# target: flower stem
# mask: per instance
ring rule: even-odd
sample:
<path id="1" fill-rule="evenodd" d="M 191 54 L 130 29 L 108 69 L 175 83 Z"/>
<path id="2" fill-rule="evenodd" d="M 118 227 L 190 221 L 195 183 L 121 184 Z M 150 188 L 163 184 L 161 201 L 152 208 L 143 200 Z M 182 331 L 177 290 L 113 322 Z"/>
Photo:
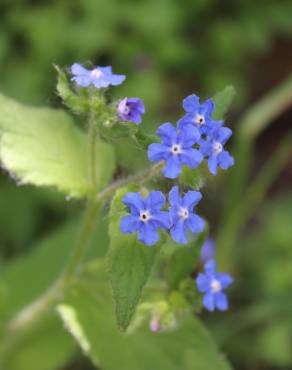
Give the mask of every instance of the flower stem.
<path id="1" fill-rule="evenodd" d="M 97 186 L 96 167 L 96 145 L 97 137 L 96 120 L 95 113 L 91 111 L 89 116 L 88 123 L 88 167 L 89 179 L 91 183 L 93 192 L 94 193 Z"/>

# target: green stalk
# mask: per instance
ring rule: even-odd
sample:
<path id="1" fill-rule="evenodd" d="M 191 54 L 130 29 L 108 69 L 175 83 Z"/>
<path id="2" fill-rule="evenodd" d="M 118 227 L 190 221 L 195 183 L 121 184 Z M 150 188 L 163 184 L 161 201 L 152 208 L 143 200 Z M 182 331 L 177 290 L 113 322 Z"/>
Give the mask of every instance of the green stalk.
<path id="1" fill-rule="evenodd" d="M 230 268 L 233 263 L 233 248 L 235 248 L 236 240 L 242 226 L 248 220 L 247 215 L 244 220 L 241 212 L 242 206 L 246 209 L 249 202 L 246 201 L 246 197 L 245 190 L 247 185 L 250 166 L 255 141 L 258 135 L 278 116 L 292 105 L 292 76 L 291 76 L 274 90 L 268 94 L 251 108 L 242 118 L 239 123 L 235 138 L 235 165 L 231 172 L 230 182 L 227 185 L 227 192 L 226 203 L 221 218 L 221 225 L 219 226 L 217 238 L 218 252 L 218 258 L 221 268 Z M 271 176 L 270 181 L 275 180 Z"/>

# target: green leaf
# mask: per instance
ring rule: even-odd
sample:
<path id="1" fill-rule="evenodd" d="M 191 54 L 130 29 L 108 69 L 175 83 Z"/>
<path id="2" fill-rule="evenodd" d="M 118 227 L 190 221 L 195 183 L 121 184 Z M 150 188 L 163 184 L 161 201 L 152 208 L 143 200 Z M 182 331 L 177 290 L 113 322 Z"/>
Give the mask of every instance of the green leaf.
<path id="1" fill-rule="evenodd" d="M 136 235 L 126 234 L 121 233 L 119 225 L 121 219 L 126 213 L 124 210 L 125 207 L 120 199 L 129 191 L 128 187 L 118 190 L 112 202 L 110 214 L 110 225 L 109 229 L 110 241 L 110 251 L 108 259 L 113 296 L 116 304 L 116 313 L 118 326 L 121 330 L 125 330 L 128 326 L 135 311 L 137 305 L 141 296 L 142 290 L 148 278 L 155 259 L 156 254 L 159 248 L 158 244 L 152 247 L 148 247 L 138 241 Z"/>
<path id="2" fill-rule="evenodd" d="M 126 334 L 119 332 L 116 327 L 111 298 L 109 292 L 107 279 L 104 275 L 102 264 L 91 267 L 90 273 L 79 282 L 67 295 L 63 304 L 58 309 L 65 325 L 81 346 L 86 354 L 91 358 L 95 365 L 106 370 L 126 369 L 131 370 L 147 370 L 151 369 L 170 370 L 197 370 L 230 370 L 229 364 L 219 352 L 211 337 L 199 320 L 194 317 L 187 317 L 184 321 L 179 323 L 179 327 L 173 331 L 157 333 L 153 333 L 149 330 L 148 325 L 139 327 L 136 331 Z"/>
<path id="3" fill-rule="evenodd" d="M 165 272 L 165 277 L 170 287 L 173 289 L 177 288 L 182 280 L 190 276 L 190 275 L 194 270 L 199 260 L 200 252 L 201 247 L 208 233 L 208 229 L 207 226 L 202 233 L 198 235 L 197 239 L 193 240 L 185 246 L 177 245 L 168 262 Z M 169 241 L 169 245 L 164 246 L 167 248 L 175 242 Z"/>
<path id="4" fill-rule="evenodd" d="M 181 184 L 191 188 L 194 189 L 198 190 L 203 187 L 204 184 L 204 180 L 202 175 L 199 169 L 192 169 L 184 165 L 183 166 L 182 173 L 180 177 L 179 176 L 179 181 Z"/>
<path id="5" fill-rule="evenodd" d="M 23 184 L 27 183 L 39 186 L 53 186 L 64 192 L 70 196 L 77 197 L 83 196 L 92 191 L 88 175 L 87 154 L 87 142 L 85 133 L 75 126 L 71 118 L 63 111 L 46 108 L 35 108 L 26 106 L 1 95 L 0 96 L 0 157 L 3 167 Z M 98 141 L 96 150 L 97 156 L 97 183 L 99 190 L 111 179 L 114 169 L 114 156 L 113 149 L 107 144 Z"/>
<path id="6" fill-rule="evenodd" d="M 235 90 L 233 86 L 228 86 L 223 90 L 214 95 L 213 100 L 215 104 L 215 110 L 213 111 L 212 118 L 216 120 L 220 120 L 223 119 L 229 108 L 234 98 L 235 94 Z"/>

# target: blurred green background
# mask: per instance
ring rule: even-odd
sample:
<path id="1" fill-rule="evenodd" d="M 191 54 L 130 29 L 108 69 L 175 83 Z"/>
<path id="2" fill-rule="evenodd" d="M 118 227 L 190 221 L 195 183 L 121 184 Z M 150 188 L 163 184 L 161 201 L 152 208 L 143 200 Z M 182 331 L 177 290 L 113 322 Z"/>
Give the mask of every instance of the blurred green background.
<path id="1" fill-rule="evenodd" d="M 282 142 L 290 133 L 292 121 L 291 98 L 285 94 L 271 120 L 250 141 L 243 136 L 241 128 L 248 123 L 248 113 L 253 104 L 286 80 L 292 72 L 292 2 L 283 0 L 135 0 L 0 0 L 0 91 L 8 95 L 29 104 L 62 106 L 55 92 L 56 77 L 52 63 L 69 67 L 72 63 L 89 61 L 97 65 L 113 65 L 114 72 L 127 74 L 127 81 L 114 92 L 119 96 L 138 96 L 144 99 L 147 111 L 144 124 L 150 131 L 168 119 L 175 121 L 181 114 L 181 100 L 193 91 L 203 97 L 210 97 L 227 85 L 234 85 L 237 95 L 226 124 L 235 130 L 235 137 L 231 146 L 237 164 L 235 169 L 216 178 L 207 178 L 203 214 L 210 220 L 212 236 L 216 238 L 221 265 L 229 268 L 236 277 L 236 283 L 231 295 L 231 310 L 226 314 L 205 315 L 206 321 L 236 369 L 256 370 L 275 369 L 292 369 L 292 242 L 291 221 L 292 217 L 291 160 L 290 145 Z M 35 253 L 39 239 L 61 227 L 56 237 L 61 248 L 60 236 L 74 228 L 71 221 L 79 213 L 80 203 L 66 200 L 52 191 L 15 185 L 14 181 L 2 172 L 0 180 L 0 267 L 21 265 L 27 252 Z M 145 153 L 131 148 L 125 139 L 119 139 L 117 147 L 120 171 L 125 173 L 146 163 Z M 79 352 L 69 364 L 56 350 L 54 356 L 61 359 L 48 368 L 90 369 L 91 365 Z M 19 370 L 25 352 L 23 348 L 12 368 Z M 29 278 L 46 280 L 45 272 L 40 271 L 40 277 L 24 277 L 24 284 L 29 284 Z M 30 353 L 31 366 L 23 370 L 32 370 L 37 362 Z M 46 353 L 40 353 L 40 358 L 45 361 Z M 229 214 L 241 218 L 238 223 Z M 256 177 L 264 169 L 262 178 Z M 106 249 L 107 238 L 105 234 L 104 243 Z M 227 254 L 231 247 L 232 257 Z M 247 207 L 245 195 L 249 202 Z"/>

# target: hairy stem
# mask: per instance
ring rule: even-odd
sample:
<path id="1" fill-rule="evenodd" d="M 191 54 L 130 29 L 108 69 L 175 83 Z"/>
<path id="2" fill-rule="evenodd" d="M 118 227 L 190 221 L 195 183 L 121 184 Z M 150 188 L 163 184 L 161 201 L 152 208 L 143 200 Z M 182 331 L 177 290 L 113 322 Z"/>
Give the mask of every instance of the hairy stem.
<path id="1" fill-rule="evenodd" d="M 96 147 L 97 135 L 96 120 L 95 113 L 91 112 L 89 116 L 88 125 L 88 172 L 90 181 L 92 185 L 93 194 L 94 193 L 97 186 L 96 165 L 97 167 L 96 160 Z"/>

